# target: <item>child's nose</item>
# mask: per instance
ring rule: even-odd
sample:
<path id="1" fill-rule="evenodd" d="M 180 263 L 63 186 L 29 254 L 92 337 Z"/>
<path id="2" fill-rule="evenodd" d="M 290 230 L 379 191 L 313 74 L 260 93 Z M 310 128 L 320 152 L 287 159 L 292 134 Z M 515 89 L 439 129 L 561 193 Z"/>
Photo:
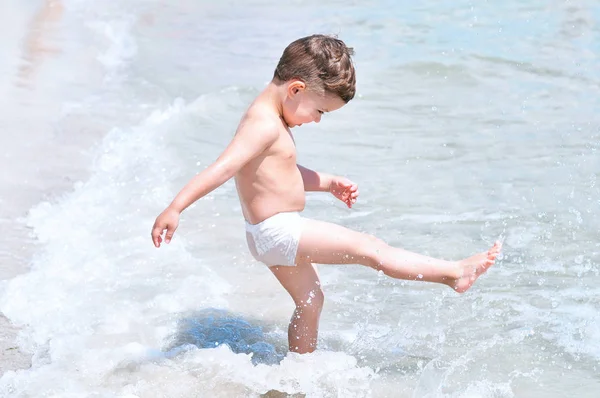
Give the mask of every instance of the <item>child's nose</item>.
<path id="1" fill-rule="evenodd" d="M 321 115 L 319 113 L 315 119 L 315 123 L 319 123 L 321 119 Z"/>

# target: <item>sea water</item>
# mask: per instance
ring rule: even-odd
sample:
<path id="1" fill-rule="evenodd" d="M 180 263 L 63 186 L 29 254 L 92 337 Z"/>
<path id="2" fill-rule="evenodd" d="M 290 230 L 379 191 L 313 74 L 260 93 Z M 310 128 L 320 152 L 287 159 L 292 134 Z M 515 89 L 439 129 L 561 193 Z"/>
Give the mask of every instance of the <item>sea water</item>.
<path id="1" fill-rule="evenodd" d="M 272 396 L 351 397 L 597 397 L 600 391 L 600 176 L 600 8 L 594 1 L 418 2 L 377 0 L 360 2 L 336 1 L 128 1 L 48 0 L 17 15 L 30 25 L 14 27 L 13 40 L 2 41 L 13 56 L 2 79 L 7 110 L 1 134 L 6 143 L 2 198 L 4 280 L 0 286 L 0 311 L 19 329 L 18 349 L 31 355 L 31 368 L 5 372 L 0 379 L 0 397 L 243 397 Z M 463 296 L 442 285 L 393 280 L 358 265 L 318 267 L 326 299 L 320 326 L 319 351 L 308 355 L 287 354 L 287 326 L 294 304 L 265 266 L 254 261 L 246 248 L 243 219 L 231 180 L 184 212 L 173 242 L 156 250 L 149 235 L 155 217 L 190 178 L 212 162 L 227 145 L 245 108 L 268 82 L 282 50 L 291 40 L 313 33 L 335 33 L 356 50 L 358 96 L 341 110 L 325 116 L 320 124 L 293 129 L 301 165 L 346 176 L 359 184 L 361 196 L 352 211 L 326 194 L 309 194 L 305 215 L 373 234 L 404 249 L 455 260 L 487 249 L 497 238 L 504 241 L 503 258 Z M 22 10 L 15 0 L 8 11 Z"/>

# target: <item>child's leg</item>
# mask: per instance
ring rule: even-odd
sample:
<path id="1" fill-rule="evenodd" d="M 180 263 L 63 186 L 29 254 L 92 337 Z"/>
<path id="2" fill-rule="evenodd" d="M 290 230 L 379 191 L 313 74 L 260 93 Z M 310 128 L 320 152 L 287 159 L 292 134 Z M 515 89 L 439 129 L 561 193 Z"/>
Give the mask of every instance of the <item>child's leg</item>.
<path id="1" fill-rule="evenodd" d="M 300 241 L 297 254 L 297 261 L 324 264 L 359 264 L 366 265 L 378 270 L 382 270 L 386 275 L 399 279 L 428 281 L 446 284 L 461 293 L 469 289 L 478 277 L 494 264 L 496 258 L 500 252 L 501 246 L 498 242 L 487 252 L 481 253 L 460 261 L 446 261 L 425 256 L 390 246 L 375 237 L 348 229 L 338 225 L 314 220 L 306 219 Z"/>
<path id="2" fill-rule="evenodd" d="M 291 296 L 295 303 L 296 307 L 289 325 L 288 332 L 288 336 L 289 350 L 294 352 L 303 353 L 313 352 L 316 348 L 317 343 L 318 327 L 321 310 L 323 306 L 324 298 L 319 279 L 315 266 L 309 262 L 300 262 L 295 266 L 274 266 L 270 268 L 273 273 Z"/>

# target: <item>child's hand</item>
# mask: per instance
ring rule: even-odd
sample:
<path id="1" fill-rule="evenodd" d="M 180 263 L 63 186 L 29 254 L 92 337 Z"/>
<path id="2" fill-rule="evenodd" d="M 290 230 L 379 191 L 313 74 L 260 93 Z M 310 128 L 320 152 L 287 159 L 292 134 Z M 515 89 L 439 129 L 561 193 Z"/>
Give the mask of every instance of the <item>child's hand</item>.
<path id="1" fill-rule="evenodd" d="M 357 184 L 354 183 L 346 178 L 342 177 L 334 177 L 331 182 L 329 190 L 334 196 L 346 204 L 350 209 L 356 201 L 358 197 L 359 193 Z"/>
<path id="2" fill-rule="evenodd" d="M 170 243 L 174 233 L 178 226 L 180 213 L 172 208 L 167 208 L 157 217 L 152 229 L 152 240 L 156 248 L 160 247 L 162 240 L 162 236 L 161 236 L 165 229 L 167 230 L 165 237 L 165 243 Z"/>

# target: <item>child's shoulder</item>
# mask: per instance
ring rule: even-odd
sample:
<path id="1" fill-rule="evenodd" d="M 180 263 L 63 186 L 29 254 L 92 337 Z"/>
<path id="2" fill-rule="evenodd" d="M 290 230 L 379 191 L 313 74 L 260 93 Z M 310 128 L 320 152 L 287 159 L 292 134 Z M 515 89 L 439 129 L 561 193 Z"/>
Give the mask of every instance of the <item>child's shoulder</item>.
<path id="1" fill-rule="evenodd" d="M 266 131 L 279 132 L 284 127 L 281 119 L 277 111 L 267 104 L 263 102 L 255 102 L 248 108 L 241 120 L 240 127 L 258 128 L 261 130 Z"/>

